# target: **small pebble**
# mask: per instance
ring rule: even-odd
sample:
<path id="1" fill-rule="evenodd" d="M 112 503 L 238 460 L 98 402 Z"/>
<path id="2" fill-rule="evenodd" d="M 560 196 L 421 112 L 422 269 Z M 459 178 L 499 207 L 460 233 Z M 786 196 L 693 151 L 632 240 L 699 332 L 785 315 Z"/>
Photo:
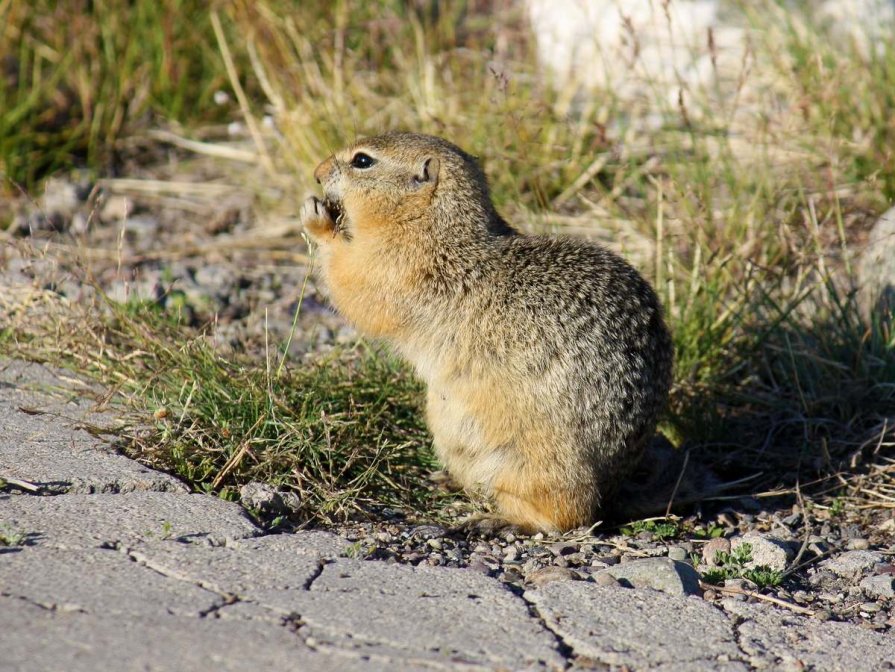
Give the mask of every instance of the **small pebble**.
<path id="1" fill-rule="evenodd" d="M 602 586 L 606 587 L 611 586 L 619 587 L 620 585 L 617 579 L 605 572 L 600 572 L 594 575 L 594 580 L 596 584 Z"/>
<path id="2" fill-rule="evenodd" d="M 813 598 L 806 591 L 798 590 L 793 593 L 793 600 L 798 604 L 807 604 L 813 602 Z"/>
<path id="3" fill-rule="evenodd" d="M 578 550 L 578 545 L 566 542 L 557 542 L 549 546 L 549 550 L 556 556 L 562 556 L 574 553 Z"/>
<path id="4" fill-rule="evenodd" d="M 848 541 L 846 546 L 848 550 L 865 550 L 869 549 L 870 545 L 868 540 L 863 538 L 853 538 Z"/>
<path id="5" fill-rule="evenodd" d="M 520 572 L 514 568 L 510 568 L 505 571 L 500 577 L 500 581 L 506 583 L 518 583 L 522 582 L 523 578 Z"/>
<path id="6" fill-rule="evenodd" d="M 469 562 L 467 566 L 468 569 L 485 574 L 490 574 L 492 570 L 489 566 L 480 560 L 476 559 Z"/>
<path id="7" fill-rule="evenodd" d="M 555 581 L 563 581 L 576 580 L 579 578 L 577 574 L 571 570 L 557 567 L 548 566 L 537 570 L 531 573 L 527 577 L 527 582 L 535 586 L 539 587 Z"/>
<path id="8" fill-rule="evenodd" d="M 703 546 L 702 553 L 702 557 L 705 564 L 711 567 L 717 566 L 715 561 L 717 553 L 721 552 L 726 553 L 730 552 L 731 545 L 729 540 L 723 537 L 719 537 L 709 541 Z"/>
<path id="9" fill-rule="evenodd" d="M 679 547 L 673 546 L 668 548 L 668 557 L 673 560 L 684 561 L 688 559 L 688 554 L 686 550 Z"/>

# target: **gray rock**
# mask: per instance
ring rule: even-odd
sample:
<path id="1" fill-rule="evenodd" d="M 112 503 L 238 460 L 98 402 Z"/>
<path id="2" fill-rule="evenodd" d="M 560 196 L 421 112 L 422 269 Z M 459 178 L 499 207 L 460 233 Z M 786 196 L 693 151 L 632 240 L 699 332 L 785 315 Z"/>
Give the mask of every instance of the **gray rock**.
<path id="1" fill-rule="evenodd" d="M 410 530 L 410 536 L 422 539 L 431 539 L 444 537 L 447 533 L 446 528 L 436 525 L 418 525 Z"/>
<path id="2" fill-rule="evenodd" d="M 857 266 L 860 298 L 867 310 L 873 310 L 875 306 L 887 305 L 895 308 L 895 206 L 883 214 L 871 230 L 866 246 Z"/>
<path id="3" fill-rule="evenodd" d="M 554 566 L 548 566 L 531 571 L 526 577 L 526 581 L 535 587 L 539 587 L 555 581 L 579 580 L 579 576 L 573 571 L 567 568 L 563 568 Z"/>
<path id="4" fill-rule="evenodd" d="M 56 178 L 50 178 L 45 182 L 44 191 L 39 202 L 40 207 L 44 215 L 48 217 L 57 214 L 67 219 L 73 214 L 80 204 L 80 199 L 77 186 L 70 182 Z"/>
<path id="5" fill-rule="evenodd" d="M 695 595 L 700 593 L 699 576 L 695 569 L 688 564 L 662 557 L 655 557 L 635 560 L 618 564 L 601 571 L 611 575 L 623 585 L 629 585 L 635 588 L 649 588 L 675 595 Z"/>
<path id="6" fill-rule="evenodd" d="M 673 546 L 668 548 L 668 557 L 673 560 L 678 561 L 683 561 L 687 560 L 689 556 L 685 548 Z"/>
<path id="7" fill-rule="evenodd" d="M 156 234 L 160 227 L 160 223 L 156 217 L 149 215 L 142 215 L 131 216 L 126 219 L 124 223 L 124 228 L 127 233 L 139 237 L 144 237 Z"/>
<path id="8" fill-rule="evenodd" d="M 559 635 L 575 654 L 615 668 L 625 666 L 631 669 L 674 669 L 657 666 L 678 665 L 678 669 L 717 669 L 746 670 L 742 665 L 727 666 L 730 661 L 739 658 L 740 654 L 727 618 L 718 610 L 700 599 L 649 592 L 622 590 L 580 582 L 555 582 L 524 594 L 525 598 L 533 603 L 550 628 Z"/>
<path id="9" fill-rule="evenodd" d="M 866 594 L 875 598 L 891 598 L 895 597 L 895 576 L 882 574 L 884 575 L 869 576 L 863 579 L 859 584 Z"/>
<path id="10" fill-rule="evenodd" d="M 872 568 L 883 560 L 883 555 L 879 552 L 864 550 L 855 550 L 846 552 L 822 562 L 820 567 L 829 571 L 843 578 L 855 579 Z"/>
<path id="11" fill-rule="evenodd" d="M 284 515 L 298 511 L 301 505 L 298 495 L 293 492 L 282 491 L 269 484 L 257 482 L 251 482 L 240 487 L 240 502 L 247 508 L 252 509 L 266 515 Z"/>
<path id="12" fill-rule="evenodd" d="M 731 539 L 731 552 L 746 543 L 751 544 L 751 561 L 746 563 L 746 567 L 751 568 L 766 566 L 773 570 L 782 571 L 786 569 L 788 561 L 795 555 L 787 542 L 757 533 L 750 532 L 743 536 Z"/>
<path id="13" fill-rule="evenodd" d="M 565 542 L 557 542 L 550 545 L 549 549 L 552 554 L 558 557 L 572 554 L 578 551 L 578 545 L 573 543 Z"/>
<path id="14" fill-rule="evenodd" d="M 605 587 L 621 587 L 621 586 L 617 579 L 610 574 L 605 572 L 599 572 L 593 575 L 594 581 L 597 585 Z"/>
<path id="15" fill-rule="evenodd" d="M 238 277 L 234 274 L 233 269 L 222 265 L 210 264 L 205 264 L 196 269 L 194 277 L 196 284 L 200 286 L 204 289 L 220 296 L 230 295 L 233 291 Z"/>

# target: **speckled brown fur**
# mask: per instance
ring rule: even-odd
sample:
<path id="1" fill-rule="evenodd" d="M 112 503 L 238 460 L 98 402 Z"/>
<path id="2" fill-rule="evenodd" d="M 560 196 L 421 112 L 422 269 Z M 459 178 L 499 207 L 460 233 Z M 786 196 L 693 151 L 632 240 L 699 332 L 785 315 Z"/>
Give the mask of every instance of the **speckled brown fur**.
<path id="1" fill-rule="evenodd" d="M 321 251 L 322 275 L 336 309 L 365 333 L 387 340 L 412 363 L 428 386 L 427 415 L 437 454 L 454 478 L 466 487 L 481 489 L 494 498 L 503 520 L 526 530 L 567 530 L 593 521 L 622 478 L 636 463 L 666 401 L 671 379 L 672 349 L 657 297 L 644 279 L 621 258 L 599 246 L 580 240 L 522 235 L 510 227 L 494 209 L 483 172 L 472 157 L 443 139 L 415 134 L 393 133 L 359 141 L 324 161 L 314 173 L 325 190 L 325 199 L 309 198 L 302 210 L 302 223 Z"/>

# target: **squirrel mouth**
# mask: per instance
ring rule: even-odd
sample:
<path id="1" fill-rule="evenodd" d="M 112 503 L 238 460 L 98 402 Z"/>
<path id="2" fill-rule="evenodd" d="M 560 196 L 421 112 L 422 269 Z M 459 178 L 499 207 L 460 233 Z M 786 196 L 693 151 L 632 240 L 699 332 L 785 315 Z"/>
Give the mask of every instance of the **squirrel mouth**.
<path id="1" fill-rule="evenodd" d="M 322 202 L 325 209 L 335 224 L 334 233 L 341 233 L 347 236 L 347 232 L 345 229 L 345 214 L 340 202 L 328 196 L 322 200 Z"/>

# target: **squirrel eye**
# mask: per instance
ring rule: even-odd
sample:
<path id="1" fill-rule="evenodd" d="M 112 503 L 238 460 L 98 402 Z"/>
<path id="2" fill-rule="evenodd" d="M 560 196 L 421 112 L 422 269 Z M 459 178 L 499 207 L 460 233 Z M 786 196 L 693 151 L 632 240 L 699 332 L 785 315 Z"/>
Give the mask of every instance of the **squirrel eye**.
<path id="1" fill-rule="evenodd" d="M 375 164 L 376 160 L 364 153 L 360 152 L 353 156 L 350 162 L 351 166 L 358 169 L 364 169 L 369 168 Z"/>

